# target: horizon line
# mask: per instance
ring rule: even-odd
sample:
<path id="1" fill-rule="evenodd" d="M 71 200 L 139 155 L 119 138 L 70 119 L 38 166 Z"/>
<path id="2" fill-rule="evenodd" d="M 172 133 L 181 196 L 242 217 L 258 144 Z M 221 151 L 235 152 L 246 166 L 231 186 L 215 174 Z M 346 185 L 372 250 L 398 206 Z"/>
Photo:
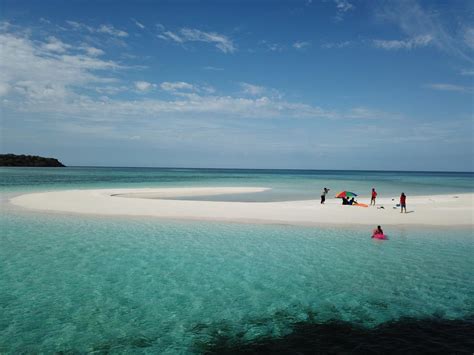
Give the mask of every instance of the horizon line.
<path id="1" fill-rule="evenodd" d="M 129 168 L 152 169 L 182 169 L 205 170 L 247 170 L 270 171 L 274 170 L 283 171 L 340 171 L 375 172 L 408 172 L 431 173 L 465 173 L 474 174 L 474 170 L 470 171 L 444 170 L 387 170 L 365 169 L 325 169 L 303 168 L 249 168 L 219 167 L 184 167 L 162 166 L 114 166 L 92 165 L 66 165 L 66 167 L 75 168 Z"/>

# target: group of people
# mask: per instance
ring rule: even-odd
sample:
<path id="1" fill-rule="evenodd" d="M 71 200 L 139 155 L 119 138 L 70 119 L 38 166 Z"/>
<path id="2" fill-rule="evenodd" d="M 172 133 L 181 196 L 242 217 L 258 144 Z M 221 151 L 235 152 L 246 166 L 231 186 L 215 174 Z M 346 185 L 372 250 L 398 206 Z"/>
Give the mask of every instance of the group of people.
<path id="1" fill-rule="evenodd" d="M 373 231 L 372 238 L 379 239 L 387 239 L 380 225 L 375 229 Z M 400 197 L 400 201 L 401 213 L 406 213 L 406 196 L 404 192 L 402 192 Z M 342 197 L 342 205 L 352 205 L 357 203 L 353 196 L 350 200 L 346 197 Z M 325 187 L 321 192 L 321 204 L 325 204 L 326 197 L 330 190 L 330 189 Z M 372 188 L 370 205 L 375 207 L 377 195 L 375 188 Z"/>
<path id="2" fill-rule="evenodd" d="M 407 213 L 406 208 L 406 196 L 404 192 L 402 192 L 400 197 L 400 201 L 399 206 L 400 204 L 401 209 L 400 213 Z M 371 199 L 370 205 L 374 205 L 375 207 L 376 196 L 377 198 L 377 193 L 375 190 L 375 188 L 372 188 Z"/>
<path id="3" fill-rule="evenodd" d="M 399 213 L 407 213 L 406 208 L 406 195 L 402 191 L 400 198 L 400 202 L 401 212 Z M 344 197 L 342 197 L 342 205 L 352 205 L 358 202 L 353 197 L 349 200 L 348 198 Z M 322 191 L 321 192 L 321 204 L 325 204 L 326 197 L 330 190 L 329 188 L 324 187 Z M 375 206 L 376 202 L 377 195 L 378 195 L 375 189 L 376 188 L 372 188 L 370 205 L 371 205 Z"/>
<path id="4" fill-rule="evenodd" d="M 342 205 L 352 205 L 356 203 L 357 203 L 354 198 L 353 196 L 350 200 L 348 198 L 344 197 L 342 197 Z"/>

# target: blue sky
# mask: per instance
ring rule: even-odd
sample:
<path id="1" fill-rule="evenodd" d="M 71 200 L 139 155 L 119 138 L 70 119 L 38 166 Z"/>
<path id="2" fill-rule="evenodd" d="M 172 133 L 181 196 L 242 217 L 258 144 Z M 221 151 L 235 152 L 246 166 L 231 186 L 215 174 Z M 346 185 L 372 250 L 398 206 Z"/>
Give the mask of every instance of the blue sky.
<path id="1" fill-rule="evenodd" d="M 367 1 L 341 0 L 245 1 L 67 1 L 14 1 L 0 0 L 0 51 L 1 152 L 5 153 L 34 154 L 56 157 L 68 165 L 212 167 L 323 169 L 439 170 L 474 171 L 473 83 L 474 75 L 474 3 L 469 1 Z"/>

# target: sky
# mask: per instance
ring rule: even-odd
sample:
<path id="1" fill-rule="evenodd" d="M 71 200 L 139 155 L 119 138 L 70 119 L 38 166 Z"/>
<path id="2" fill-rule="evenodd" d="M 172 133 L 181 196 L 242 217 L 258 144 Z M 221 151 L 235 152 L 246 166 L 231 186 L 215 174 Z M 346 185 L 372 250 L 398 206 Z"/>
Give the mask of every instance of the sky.
<path id="1" fill-rule="evenodd" d="M 398 0 L 394 1 L 315 0 L 269 1 L 51 1 L 0 0 L 0 152 L 39 155 L 57 158 L 68 166 L 205 167 L 240 168 L 474 171 L 473 81 L 474 77 L 474 2 L 468 0 L 436 1 Z"/>

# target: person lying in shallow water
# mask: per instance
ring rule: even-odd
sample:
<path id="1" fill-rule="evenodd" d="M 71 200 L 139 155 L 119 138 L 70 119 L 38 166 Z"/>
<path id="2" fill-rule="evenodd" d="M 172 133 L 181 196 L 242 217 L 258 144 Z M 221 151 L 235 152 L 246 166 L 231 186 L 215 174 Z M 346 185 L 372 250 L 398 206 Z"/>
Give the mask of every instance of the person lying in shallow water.
<path id="1" fill-rule="evenodd" d="M 376 229 L 373 230 L 373 233 L 372 238 L 373 238 L 377 235 L 383 235 L 384 233 L 380 225 L 378 225 Z"/>

